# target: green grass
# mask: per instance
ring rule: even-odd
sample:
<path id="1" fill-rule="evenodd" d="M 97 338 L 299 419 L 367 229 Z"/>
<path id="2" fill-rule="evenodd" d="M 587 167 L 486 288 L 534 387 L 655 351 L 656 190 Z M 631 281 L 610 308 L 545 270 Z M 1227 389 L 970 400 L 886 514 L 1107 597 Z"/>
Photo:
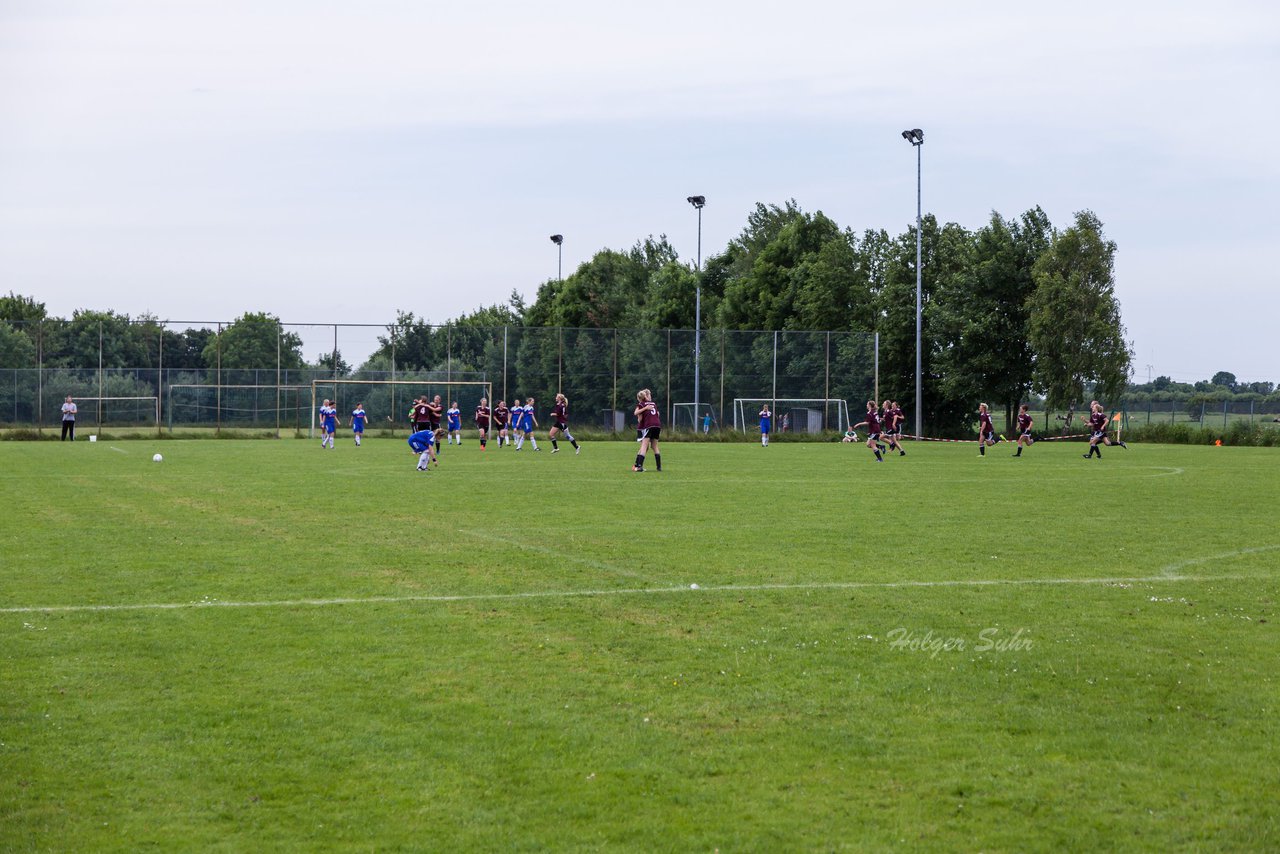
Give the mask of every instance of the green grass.
<path id="1" fill-rule="evenodd" d="M 928 444 L 876 465 L 865 448 L 831 444 L 665 444 L 664 473 L 630 474 L 634 443 L 588 443 L 581 455 L 446 448 L 441 468 L 420 475 L 403 441 L 375 440 L 322 453 L 313 441 L 9 443 L 0 448 L 7 511 L 0 521 L 0 851 L 613 849 L 618 850 L 1273 850 L 1280 847 L 1277 598 L 1280 587 L 1280 454 L 1271 449 L 1139 445 L 1086 462 L 1079 444 L 1040 442 L 1017 461 L 1002 444 L 980 460 L 972 445 Z"/>

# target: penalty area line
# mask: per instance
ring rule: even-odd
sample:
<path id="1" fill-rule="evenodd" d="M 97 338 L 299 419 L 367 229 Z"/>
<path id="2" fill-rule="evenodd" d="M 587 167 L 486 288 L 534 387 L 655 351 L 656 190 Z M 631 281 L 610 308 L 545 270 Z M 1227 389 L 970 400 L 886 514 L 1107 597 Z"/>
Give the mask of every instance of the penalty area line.
<path id="1" fill-rule="evenodd" d="M 862 589 L 939 588 L 1036 585 L 1107 585 L 1140 583 L 1199 582 L 1258 579 L 1257 575 L 1223 575 L 1201 576 L 1163 574 L 1154 576 L 1036 579 L 980 579 L 921 581 L 774 583 L 733 585 L 683 586 L 491 593 L 283 599 L 277 600 L 226 600 L 206 599 L 182 603 L 152 603 L 0 607 L 0 614 L 12 614 L 206 609 L 213 608 L 258 608 L 330 607 L 349 605 L 510 601 L 545 599 L 597 598 L 619 596 L 805 591 L 858 590 Z"/>

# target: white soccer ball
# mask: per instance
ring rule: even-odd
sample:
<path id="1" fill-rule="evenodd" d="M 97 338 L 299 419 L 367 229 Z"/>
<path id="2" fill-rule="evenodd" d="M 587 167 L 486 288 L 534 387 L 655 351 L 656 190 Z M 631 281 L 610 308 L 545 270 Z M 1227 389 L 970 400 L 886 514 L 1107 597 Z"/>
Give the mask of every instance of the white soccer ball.
<path id="1" fill-rule="evenodd" d="M 158 453 L 153 456 L 153 462 L 159 463 L 163 461 L 163 458 L 161 454 Z"/>
<path id="2" fill-rule="evenodd" d="M 691 583 L 690 585 L 690 589 L 694 589 L 695 590 L 699 589 L 699 585 L 696 583 Z"/>

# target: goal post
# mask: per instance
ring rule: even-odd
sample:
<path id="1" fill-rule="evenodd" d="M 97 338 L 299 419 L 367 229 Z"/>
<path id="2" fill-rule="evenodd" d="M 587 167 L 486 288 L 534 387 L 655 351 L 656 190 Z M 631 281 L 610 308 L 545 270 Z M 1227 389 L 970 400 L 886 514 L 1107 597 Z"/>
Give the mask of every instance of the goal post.
<path id="1" fill-rule="evenodd" d="M 78 408 L 81 402 L 98 404 L 94 407 L 95 419 L 94 429 L 100 431 L 104 423 L 111 421 L 131 423 L 151 422 L 158 432 L 160 427 L 160 396 L 87 396 L 71 398 Z"/>
<path id="2" fill-rule="evenodd" d="M 696 432 L 702 432 L 705 417 L 710 415 L 710 426 L 718 428 L 720 426 L 714 412 L 714 407 L 709 403 L 696 404 L 691 402 L 672 404 L 673 414 L 673 429 L 686 429 Z"/>
<path id="3" fill-rule="evenodd" d="M 776 433 L 783 432 L 785 424 L 787 432 L 808 433 L 818 433 L 824 431 L 845 432 L 851 425 L 847 401 L 843 399 L 775 398 L 735 398 L 733 402 L 734 430 L 745 432 L 759 423 L 758 415 L 764 405 L 768 405 L 773 416 L 771 430 Z"/>
<path id="4" fill-rule="evenodd" d="M 274 427 L 278 437 L 284 414 L 293 413 L 295 427 L 300 427 L 299 410 L 303 397 L 310 389 L 310 385 L 168 383 L 165 387 L 168 431 L 172 432 L 176 421 L 179 426 L 197 426 L 210 424 L 257 428 Z M 270 419 L 265 423 L 261 423 L 263 418 Z"/>
<path id="5" fill-rule="evenodd" d="M 474 411 L 483 396 L 493 405 L 492 382 L 485 380 L 456 381 L 408 380 L 315 379 L 311 383 L 311 415 L 309 419 L 308 438 L 313 437 L 318 420 L 318 406 L 327 393 L 339 412 L 339 418 L 348 426 L 350 412 L 356 403 L 362 403 L 369 414 L 369 425 L 396 426 L 408 425 L 409 404 L 415 396 L 424 394 L 431 398 L 438 393 L 446 410 L 451 402 L 457 401 L 464 425 L 472 424 Z"/>

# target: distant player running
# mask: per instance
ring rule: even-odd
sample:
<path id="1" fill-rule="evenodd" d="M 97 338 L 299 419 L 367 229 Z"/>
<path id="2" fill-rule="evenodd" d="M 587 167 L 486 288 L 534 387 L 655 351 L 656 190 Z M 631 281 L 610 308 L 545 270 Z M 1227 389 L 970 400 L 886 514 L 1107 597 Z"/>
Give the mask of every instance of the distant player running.
<path id="1" fill-rule="evenodd" d="M 1081 456 L 1087 459 L 1095 453 L 1101 459 L 1101 449 L 1100 445 L 1104 444 L 1110 446 L 1111 442 L 1107 435 L 1107 430 L 1109 419 L 1100 403 L 1094 400 L 1091 404 L 1091 413 L 1089 417 L 1089 423 L 1091 432 L 1089 453 Z M 1127 450 L 1127 445 L 1121 441 L 1117 440 L 1118 445 Z"/>
<path id="2" fill-rule="evenodd" d="M 637 405 L 634 411 L 638 425 L 638 438 L 640 449 L 633 467 L 633 472 L 643 472 L 645 459 L 648 451 L 653 449 L 656 471 L 662 472 L 659 442 L 661 430 L 661 419 L 649 389 L 642 389 L 637 395 Z"/>
<path id="3" fill-rule="evenodd" d="M 325 399 L 319 410 L 319 415 L 322 428 L 322 437 L 321 448 L 334 449 L 334 436 L 338 422 L 336 407 L 331 404 L 330 400 Z"/>
<path id="4" fill-rule="evenodd" d="M 1033 420 L 1028 411 L 1028 405 L 1024 404 L 1019 407 L 1018 422 L 1018 436 L 1016 441 L 1017 449 L 1013 457 L 1020 457 L 1024 447 L 1029 447 L 1033 444 L 1032 431 Z"/>
<path id="5" fill-rule="evenodd" d="M 438 459 L 435 452 L 435 432 L 429 429 L 425 429 L 413 433 L 408 439 L 408 444 L 413 451 L 419 454 L 417 470 L 423 472 L 428 471 L 428 464 L 434 460 L 438 468 Z"/>
<path id="6" fill-rule="evenodd" d="M 762 447 L 768 447 L 771 429 L 772 417 L 769 407 L 766 403 L 759 414 L 759 425 Z"/>
<path id="7" fill-rule="evenodd" d="M 446 413 L 448 429 L 448 444 L 454 444 L 461 445 L 461 414 L 456 401 L 453 401 Z"/>
<path id="8" fill-rule="evenodd" d="M 985 448 L 994 445 L 1004 437 L 998 437 L 995 432 L 989 411 L 986 403 L 980 403 L 978 414 L 979 418 L 979 451 L 981 456 L 985 456 Z"/>
<path id="9" fill-rule="evenodd" d="M 520 428 L 524 413 L 524 409 L 520 398 L 515 398 L 510 408 L 509 443 L 514 445 L 517 451 L 521 449 L 522 442 L 520 440 Z"/>
<path id="10" fill-rule="evenodd" d="M 354 440 L 356 447 L 361 446 L 363 434 L 368 417 L 363 407 L 363 403 L 357 403 L 355 408 L 351 414 L 351 428 L 353 432 Z"/>
<path id="11" fill-rule="evenodd" d="M 873 451 L 877 462 L 883 462 L 883 453 L 886 449 L 880 442 L 882 427 L 880 423 L 877 405 L 874 400 L 868 400 L 863 422 L 853 425 L 853 427 L 866 426 L 868 437 L 866 446 Z"/>
<path id="12" fill-rule="evenodd" d="M 479 435 L 479 442 L 481 451 L 486 450 L 488 432 L 491 420 L 491 412 L 487 398 L 481 398 L 479 403 L 475 411 L 474 419 Z"/>
<path id="13" fill-rule="evenodd" d="M 552 412 L 552 425 L 549 430 L 549 439 L 553 447 L 552 454 L 558 453 L 557 433 L 562 433 L 569 441 L 575 449 L 575 455 L 579 454 L 581 449 L 576 440 L 568 430 L 567 421 L 567 410 L 568 404 L 567 397 L 561 393 L 557 393 Z"/>

